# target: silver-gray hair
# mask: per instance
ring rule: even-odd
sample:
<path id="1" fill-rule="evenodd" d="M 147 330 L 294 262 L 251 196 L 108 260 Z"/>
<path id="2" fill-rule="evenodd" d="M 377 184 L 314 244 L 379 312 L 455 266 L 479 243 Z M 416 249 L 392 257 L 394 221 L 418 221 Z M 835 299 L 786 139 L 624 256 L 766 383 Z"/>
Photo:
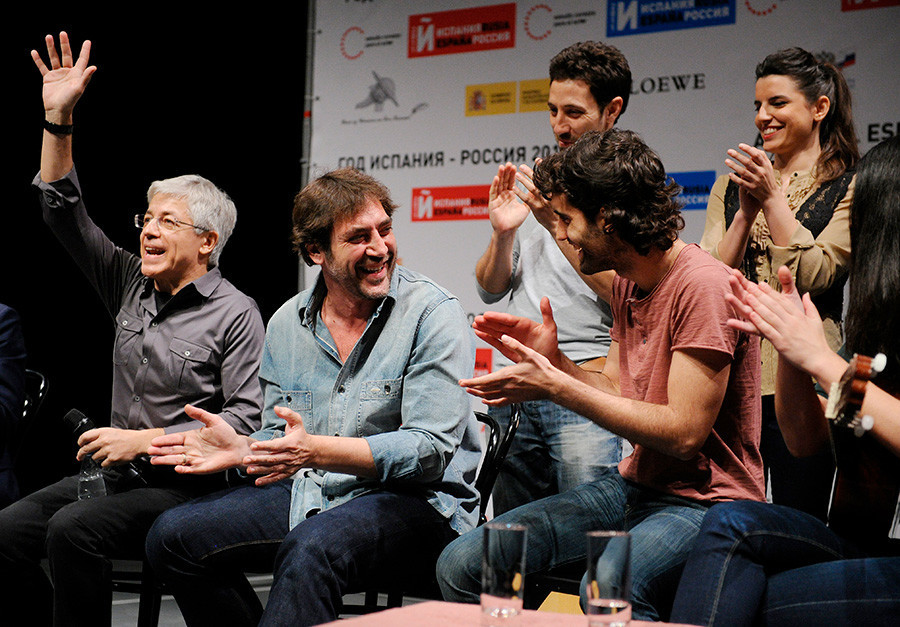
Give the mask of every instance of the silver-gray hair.
<path id="1" fill-rule="evenodd" d="M 208 180 L 198 175 L 185 175 L 152 182 L 146 195 L 148 203 L 158 194 L 175 197 L 186 201 L 191 221 L 201 230 L 215 231 L 218 235 L 218 241 L 209 258 L 208 263 L 209 268 L 217 267 L 219 257 L 236 224 L 237 214 L 235 205 L 228 195 Z"/>

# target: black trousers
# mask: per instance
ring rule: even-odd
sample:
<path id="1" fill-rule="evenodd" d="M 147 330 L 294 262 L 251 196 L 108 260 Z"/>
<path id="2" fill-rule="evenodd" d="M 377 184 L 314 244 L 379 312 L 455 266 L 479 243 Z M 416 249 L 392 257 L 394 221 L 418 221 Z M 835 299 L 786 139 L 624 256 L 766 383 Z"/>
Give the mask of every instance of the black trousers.
<path id="1" fill-rule="evenodd" d="M 109 496 L 81 501 L 77 499 L 78 476 L 67 477 L 16 502 L 0 511 L 0 623 L 12 625 L 109 625 L 111 620 L 110 559 L 143 559 L 145 535 L 158 515 L 169 508 L 224 486 L 224 477 L 178 477 L 170 469 L 154 468 L 146 472 L 149 486 L 130 489 L 117 487 L 114 481 L 107 481 Z M 50 580 L 41 566 L 43 557 L 49 560 Z"/>

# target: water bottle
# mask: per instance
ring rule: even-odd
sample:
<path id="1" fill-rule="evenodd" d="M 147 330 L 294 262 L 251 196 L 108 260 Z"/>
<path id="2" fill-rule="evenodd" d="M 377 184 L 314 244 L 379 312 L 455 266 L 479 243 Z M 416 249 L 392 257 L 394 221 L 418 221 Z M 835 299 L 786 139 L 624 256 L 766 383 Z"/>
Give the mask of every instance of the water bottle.
<path id="1" fill-rule="evenodd" d="M 78 495 L 79 500 L 101 496 L 105 496 L 107 492 L 104 473 L 100 465 L 89 457 L 85 457 L 82 462 L 80 475 Z M 113 467 L 107 470 L 111 474 L 112 488 L 116 492 L 145 486 L 149 485 L 134 462 L 130 462 L 126 464 Z M 95 427 L 94 423 L 85 415 L 77 409 L 72 409 L 64 416 L 63 421 L 73 432 L 76 443 L 80 436 Z"/>
<path id="2" fill-rule="evenodd" d="M 105 480 L 101 466 L 89 456 L 82 459 L 78 488 L 78 499 L 83 500 L 107 495 Z M 73 430 L 75 441 L 85 432 L 95 427 L 92 421 L 77 409 L 72 409 L 65 415 L 63 420 Z"/>
<path id="3" fill-rule="evenodd" d="M 93 460 L 91 456 L 86 456 L 82 460 L 78 486 L 78 500 L 84 500 L 107 495 L 107 493 L 105 481 L 101 466 Z"/>

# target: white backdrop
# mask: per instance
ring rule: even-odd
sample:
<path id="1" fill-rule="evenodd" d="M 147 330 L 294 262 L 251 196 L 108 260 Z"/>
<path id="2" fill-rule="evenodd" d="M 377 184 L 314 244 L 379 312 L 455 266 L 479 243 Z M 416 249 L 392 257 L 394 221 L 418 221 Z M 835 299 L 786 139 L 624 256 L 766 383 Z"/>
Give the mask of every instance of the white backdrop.
<path id="1" fill-rule="evenodd" d="M 854 114 L 862 151 L 900 131 L 900 38 L 900 0 L 616 0 L 591 2 L 572 0 L 489 2 L 483 0 L 317 0 L 315 6 L 311 114 L 310 176 L 344 165 L 359 167 L 388 185 L 400 207 L 393 218 L 402 263 L 423 273 L 455 293 L 471 316 L 485 310 L 475 291 L 474 268 L 491 235 L 486 213 L 487 188 L 499 162 L 527 163 L 555 148 L 546 109 L 549 59 L 574 41 L 603 40 L 621 49 L 629 61 L 634 81 L 630 104 L 617 125 L 637 131 L 661 157 L 668 172 L 686 188 L 684 240 L 700 241 L 707 193 L 716 175 L 726 172 L 724 151 L 740 142 L 755 143 L 758 137 L 753 123 L 754 67 L 770 52 L 797 45 L 840 65 L 854 95 Z"/>

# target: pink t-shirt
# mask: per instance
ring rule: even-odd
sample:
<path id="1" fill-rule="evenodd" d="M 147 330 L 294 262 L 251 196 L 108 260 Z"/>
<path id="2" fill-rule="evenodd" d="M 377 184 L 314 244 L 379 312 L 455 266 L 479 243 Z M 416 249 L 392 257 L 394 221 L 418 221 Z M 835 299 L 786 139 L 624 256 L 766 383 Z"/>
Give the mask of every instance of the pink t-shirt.
<path id="1" fill-rule="evenodd" d="M 725 324 L 733 311 L 724 298 L 728 285 L 729 272 L 726 266 L 695 245 L 688 245 L 679 254 L 671 269 L 650 294 L 638 299 L 638 285 L 620 277 L 614 279 L 612 305 L 615 322 L 610 336 L 619 344 L 620 390 L 623 397 L 658 404 L 668 404 L 667 388 L 670 376 L 677 377 L 678 373 L 670 373 L 673 352 L 681 349 L 700 348 L 723 352 L 732 357 L 728 386 L 718 415 L 705 444 L 694 458 L 684 461 L 641 445 L 635 445 L 633 454 L 620 462 L 619 471 L 624 478 L 653 489 L 701 501 L 718 501 L 738 499 L 764 500 L 764 488 L 762 462 L 759 450 L 761 423 L 760 386 L 760 358 L 758 338 L 732 329 Z"/>

